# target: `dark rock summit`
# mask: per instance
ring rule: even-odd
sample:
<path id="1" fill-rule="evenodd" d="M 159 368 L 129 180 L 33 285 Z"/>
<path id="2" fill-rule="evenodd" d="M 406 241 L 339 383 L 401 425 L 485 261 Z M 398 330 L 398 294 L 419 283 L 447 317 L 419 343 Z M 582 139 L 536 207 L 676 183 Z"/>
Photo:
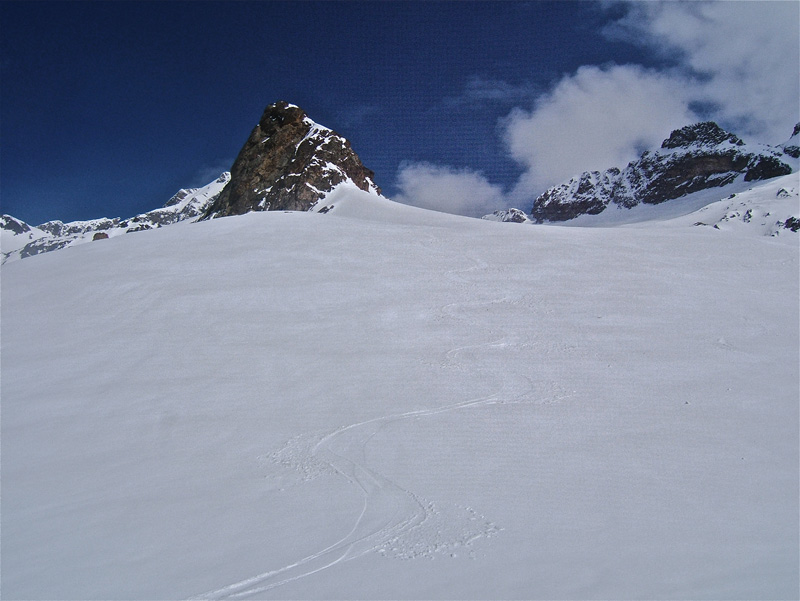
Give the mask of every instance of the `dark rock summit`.
<path id="1" fill-rule="evenodd" d="M 668 139 L 663 141 L 661 148 L 670 149 L 675 148 L 695 146 L 702 147 L 712 147 L 727 142 L 734 145 L 741 146 L 745 143 L 735 135 L 727 132 L 721 128 L 714 122 L 705 122 L 687 126 L 673 131 Z"/>
<path id="2" fill-rule="evenodd" d="M 280 210 L 309 211 L 337 185 L 349 181 L 362 190 L 381 193 L 373 181 L 374 174 L 362 164 L 349 142 L 331 130 L 316 124 L 299 107 L 283 102 L 278 102 L 267 107 L 240 152 L 231 169 L 231 180 L 205 214 L 204 218 L 238 215 L 253 211 Z"/>
<path id="3" fill-rule="evenodd" d="M 612 203 L 628 208 L 644 203 L 657 204 L 709 188 L 727 185 L 741 177 L 745 181 L 763 180 L 792 173 L 792 168 L 789 164 L 792 146 L 788 143 L 783 147 L 772 147 L 764 145 L 748 145 L 735 135 L 727 132 L 712 122 L 703 122 L 673 131 L 656 152 L 645 151 L 637 161 L 629 163 L 624 169 L 612 168 L 602 172 L 586 172 L 561 185 L 551 188 L 534 200 L 530 218 L 537 222 L 569 220 L 584 214 L 596 215 L 602 212 Z"/>
<path id="4" fill-rule="evenodd" d="M 30 232 L 31 230 L 30 226 L 24 222 L 17 219 L 9 215 L 2 214 L 4 215 L 0 215 L 0 230 L 5 230 L 15 235 L 21 235 Z"/>

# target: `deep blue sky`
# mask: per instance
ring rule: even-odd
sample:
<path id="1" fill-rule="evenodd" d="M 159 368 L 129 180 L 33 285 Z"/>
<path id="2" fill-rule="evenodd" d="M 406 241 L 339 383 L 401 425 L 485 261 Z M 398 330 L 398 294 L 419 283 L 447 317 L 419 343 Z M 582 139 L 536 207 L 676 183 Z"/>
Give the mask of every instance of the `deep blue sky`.
<path id="1" fill-rule="evenodd" d="M 510 156 L 499 129 L 513 107 L 531 108 L 535 99 L 582 65 L 635 64 L 665 69 L 674 58 L 602 33 L 603 26 L 626 11 L 624 6 L 608 9 L 589 2 L 394 3 L 286 2 L 151 2 L 73 3 L 1 2 L 0 11 L 0 209 L 34 225 L 50 219 L 73 220 L 109 216 L 125 217 L 160 206 L 181 187 L 201 186 L 230 165 L 266 105 L 281 98 L 302 106 L 311 118 L 347 137 L 389 197 L 396 192 L 398 169 L 402 164 L 423 162 L 480 172 L 491 183 L 508 190 L 524 168 Z"/>

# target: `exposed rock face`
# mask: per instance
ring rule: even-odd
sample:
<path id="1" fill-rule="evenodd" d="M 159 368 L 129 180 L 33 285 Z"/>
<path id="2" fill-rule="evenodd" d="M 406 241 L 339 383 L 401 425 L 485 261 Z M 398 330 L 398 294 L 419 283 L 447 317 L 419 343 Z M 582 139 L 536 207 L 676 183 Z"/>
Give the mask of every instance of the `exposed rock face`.
<path id="1" fill-rule="evenodd" d="M 788 141 L 782 145 L 783 152 L 788 155 L 796 159 L 800 157 L 800 122 L 794 126 L 792 135 Z"/>
<path id="2" fill-rule="evenodd" d="M 491 214 L 482 217 L 482 219 L 493 221 L 505 222 L 522 223 L 530 223 L 530 221 L 524 212 L 515 208 L 511 208 L 507 210 L 498 210 Z"/>
<path id="3" fill-rule="evenodd" d="M 381 194 L 373 182 L 373 172 L 364 167 L 348 141 L 331 130 L 314 123 L 299 107 L 280 101 L 267 108 L 239 154 L 230 173 L 223 173 L 218 179 L 199 189 L 182 189 L 166 202 L 164 207 L 126 219 L 108 218 L 70 222 L 52 221 L 33 227 L 10 216 L 0 216 L 3 262 L 30 256 L 125 233 L 154 229 L 186 220 L 239 214 L 261 210 L 311 210 L 336 186 L 349 181 L 362 190 Z M 332 207 L 319 206 L 320 212 L 325 212 Z"/>
<path id="4" fill-rule="evenodd" d="M 743 141 L 736 136 L 725 131 L 713 122 L 704 122 L 681 128 L 672 132 L 669 138 L 662 143 L 662 148 L 671 149 L 675 148 L 695 146 L 702 147 L 711 147 L 716 146 L 725 142 L 739 146 L 744 145 Z"/>
<path id="5" fill-rule="evenodd" d="M 258 124 L 252 131 L 231 169 L 231 180 L 208 210 L 204 218 L 243 214 L 252 211 L 277 210 L 309 211 L 336 186 L 348 180 L 363 190 L 381 193 L 373 181 L 374 174 L 362 164 L 349 142 L 331 130 L 316 124 L 299 107 L 283 102 L 278 102 L 267 107 Z"/>
<path id="6" fill-rule="evenodd" d="M 530 219 L 539 222 L 568 220 L 584 214 L 599 214 L 611 203 L 630 208 L 640 203 L 657 204 L 708 188 L 724 186 L 741 177 L 746 181 L 764 180 L 793 172 L 784 147 L 771 147 L 764 145 L 748 145 L 735 135 L 727 132 L 711 121 L 689 126 L 673 131 L 656 152 L 643 152 L 639 160 L 630 163 L 622 170 L 614 168 L 601 172 L 586 172 L 564 184 L 549 189 L 534 201 Z"/>
<path id="7" fill-rule="evenodd" d="M 197 218 L 204 213 L 230 180 L 230 173 L 225 172 L 214 181 L 201 188 L 183 189 L 174 195 L 163 207 L 123 220 L 116 218 L 102 218 L 91 220 L 64 223 L 60 221 L 50 221 L 35 227 L 30 226 L 19 220 L 9 216 L 0 216 L 0 231 L 2 235 L 2 246 L 3 262 L 14 259 L 24 258 L 74 245 L 127 233 L 157 228 L 190 219 Z"/>
<path id="8" fill-rule="evenodd" d="M 32 231 L 30 226 L 24 222 L 6 214 L 0 216 L 0 229 L 14 235 L 21 235 Z"/>

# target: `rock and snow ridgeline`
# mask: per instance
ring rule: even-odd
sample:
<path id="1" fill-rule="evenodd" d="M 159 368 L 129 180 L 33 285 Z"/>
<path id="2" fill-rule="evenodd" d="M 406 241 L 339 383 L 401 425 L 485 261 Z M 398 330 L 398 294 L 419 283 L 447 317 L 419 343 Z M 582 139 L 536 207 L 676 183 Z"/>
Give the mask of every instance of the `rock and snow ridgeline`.
<path id="1" fill-rule="evenodd" d="M 645 151 L 638 160 L 631 162 L 624 169 L 612 168 L 602 171 L 587 171 L 562 184 L 550 188 L 534 200 L 528 220 L 539 223 L 568 221 L 583 215 L 598 215 L 611 206 L 629 209 L 641 204 L 654 205 L 673 200 L 701 191 L 737 183 L 761 181 L 796 172 L 798 168 L 800 125 L 795 126 L 792 136 L 786 143 L 774 147 L 762 144 L 747 144 L 735 135 L 725 131 L 712 121 L 692 125 L 673 131 L 657 151 Z M 498 212 L 486 217 L 494 220 L 522 222 L 515 210 Z"/>
<path id="2" fill-rule="evenodd" d="M 182 189 L 161 208 L 127 219 L 107 218 L 66 223 L 52 221 L 33 227 L 9 215 L 0 216 L 3 262 L 131 232 L 157 228 L 187 220 L 207 219 L 256 211 L 285 210 L 326 212 L 332 208 L 323 202 L 338 186 L 349 185 L 379 197 L 382 191 L 375 185 L 373 172 L 365 167 L 346 139 L 313 121 L 297 106 L 281 101 L 268 106 L 235 160 L 231 170 L 200 189 Z M 623 169 L 585 172 L 535 198 L 530 214 L 514 208 L 483 217 L 488 220 L 522 223 L 566 222 L 582 216 L 596 216 L 610 208 L 629 209 L 643 205 L 653 206 L 701 192 L 729 186 L 746 182 L 755 182 L 797 172 L 800 165 L 800 124 L 796 125 L 790 139 L 782 145 L 749 144 L 710 121 L 674 130 L 657 151 L 646 151 Z M 773 225 L 795 231 L 800 215 L 794 213 Z M 721 195 L 707 200 L 714 203 L 725 194 Z"/>
<path id="3" fill-rule="evenodd" d="M 380 190 L 373 181 L 374 173 L 364 166 L 348 141 L 333 131 L 312 121 L 301 108 L 284 102 L 278 102 L 267 107 L 232 166 L 230 182 L 209 208 L 204 218 L 209 218 L 243 214 L 251 211 L 268 210 L 310 211 L 338 185 L 349 181 L 362 190 L 380 195 Z"/>
<path id="4" fill-rule="evenodd" d="M 201 216 L 230 180 L 230 173 L 224 172 L 214 181 L 200 188 L 181 189 L 160 208 L 127 219 L 113 218 L 104 218 L 64 223 L 60 221 L 50 221 L 37 226 L 31 226 L 13 217 L 6 215 L 0 216 L 0 233 L 2 233 L 2 248 L 3 262 L 33 256 L 38 254 L 89 242 L 93 240 L 113 237 L 127 233 L 158 228 Z"/>

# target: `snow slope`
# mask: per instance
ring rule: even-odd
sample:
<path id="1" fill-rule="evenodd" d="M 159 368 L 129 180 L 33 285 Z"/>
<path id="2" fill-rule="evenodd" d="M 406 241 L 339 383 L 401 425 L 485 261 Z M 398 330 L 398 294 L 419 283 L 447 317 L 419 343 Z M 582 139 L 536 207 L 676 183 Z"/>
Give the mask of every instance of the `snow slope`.
<path id="1" fill-rule="evenodd" d="M 2 266 L 2 597 L 10 599 L 454 599 L 747 599 L 798 598 L 798 235 L 788 231 L 773 238 L 751 228 L 717 229 L 670 221 L 622 228 L 523 227 L 428 212 L 343 188 L 327 199 L 328 213 L 261 212 L 120 236 Z"/>

